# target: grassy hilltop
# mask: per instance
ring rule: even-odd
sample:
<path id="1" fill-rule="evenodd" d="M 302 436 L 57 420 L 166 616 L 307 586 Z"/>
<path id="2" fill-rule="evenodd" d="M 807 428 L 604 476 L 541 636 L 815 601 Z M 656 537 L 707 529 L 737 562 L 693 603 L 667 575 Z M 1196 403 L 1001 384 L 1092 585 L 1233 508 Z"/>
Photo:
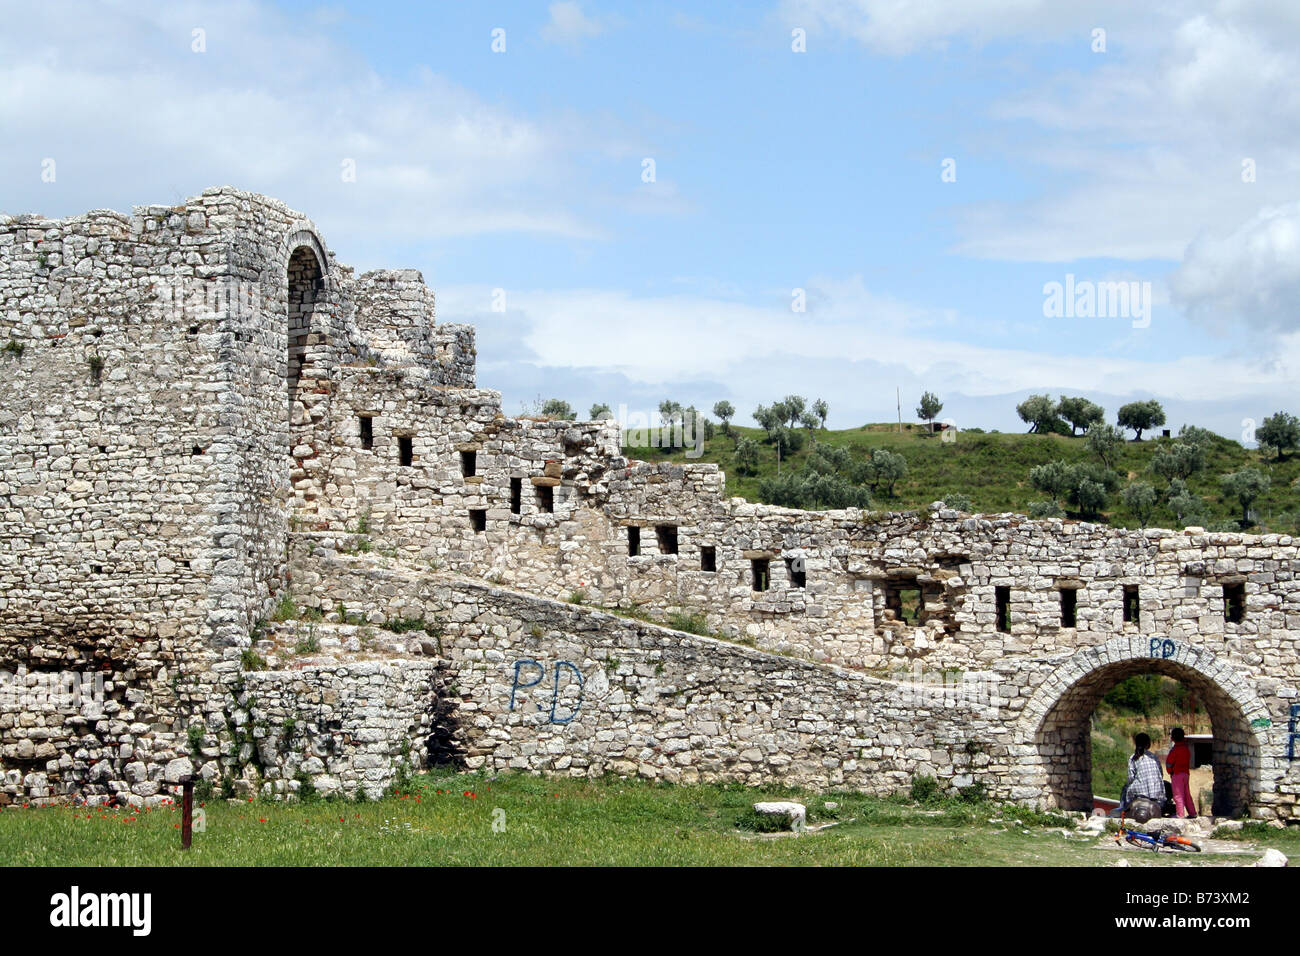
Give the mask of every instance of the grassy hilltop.
<path id="1" fill-rule="evenodd" d="M 883 493 L 872 494 L 872 510 L 916 510 L 955 493 L 969 497 L 974 512 L 1028 512 L 1030 504 L 1046 496 L 1029 481 L 1030 468 L 1056 460 L 1082 463 L 1099 461 L 1088 449 L 1084 436 L 960 431 L 946 441 L 941 433 L 930 434 L 924 424 L 904 423 L 900 434 L 897 424 L 871 424 L 845 430 L 805 429 L 803 446 L 781 462 L 782 473 L 802 471 L 818 444 L 847 449 L 855 460 L 865 461 L 876 448 L 901 454 L 907 463 L 907 474 L 895 484 L 893 497 Z M 1300 532 L 1300 495 L 1295 484 L 1300 477 L 1300 455 L 1277 462 L 1275 454 L 1246 449 L 1238 443 L 1218 436 L 1206 443 L 1206 466 L 1187 480 L 1188 489 L 1204 501 L 1208 528 L 1235 528 L 1242 509 L 1236 500 L 1225 495 L 1219 485 L 1219 476 L 1252 465 L 1268 475 L 1272 484 L 1253 506 L 1259 521 L 1250 531 Z M 727 494 L 761 502 L 760 481 L 777 475 L 777 453 L 763 429 L 732 425 L 728 435 L 718 426 L 699 458 L 688 459 L 683 450 L 624 446 L 624 454 L 644 461 L 716 462 L 727 474 Z M 1176 428 L 1173 437 L 1125 441 L 1118 447 L 1111 463 L 1121 482 L 1110 497 L 1099 519 L 1117 527 L 1137 528 L 1141 522 L 1122 500 L 1120 492 L 1127 482 L 1149 482 L 1161 497 L 1148 527 L 1181 527 L 1166 500 L 1167 481 L 1149 469 L 1154 454 L 1178 441 Z M 758 462 L 752 470 L 742 469 L 735 454 L 739 440 L 747 438 L 759 444 Z"/>

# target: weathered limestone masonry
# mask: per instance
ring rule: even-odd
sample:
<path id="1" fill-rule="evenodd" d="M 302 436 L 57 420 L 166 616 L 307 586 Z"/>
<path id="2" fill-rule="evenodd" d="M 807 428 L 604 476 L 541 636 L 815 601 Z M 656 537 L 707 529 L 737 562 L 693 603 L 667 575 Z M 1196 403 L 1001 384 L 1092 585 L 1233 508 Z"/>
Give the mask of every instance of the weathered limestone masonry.
<path id="1" fill-rule="evenodd" d="M 932 509 L 923 514 L 805 513 L 726 497 L 724 475 L 711 465 L 648 464 L 623 455 L 616 422 L 542 422 L 505 416 L 498 392 L 476 388 L 473 329 L 435 325 L 433 295 L 416 271 L 353 272 L 333 259 L 312 223 L 274 200 L 221 187 L 178 205 L 68 218 L 0 217 L 0 657 L 0 800 L 155 799 L 189 767 L 226 791 L 379 793 L 400 774 L 436 762 L 581 775 L 612 772 L 678 779 L 775 780 L 891 793 L 920 773 L 1007 799 L 1081 808 L 1090 804 L 1088 718 L 1103 693 L 1130 673 L 1163 672 L 1194 687 L 1214 721 L 1216 811 L 1297 818 L 1296 722 L 1300 713 L 1300 543 L 1284 536 L 1120 531 L 1088 524 Z"/>

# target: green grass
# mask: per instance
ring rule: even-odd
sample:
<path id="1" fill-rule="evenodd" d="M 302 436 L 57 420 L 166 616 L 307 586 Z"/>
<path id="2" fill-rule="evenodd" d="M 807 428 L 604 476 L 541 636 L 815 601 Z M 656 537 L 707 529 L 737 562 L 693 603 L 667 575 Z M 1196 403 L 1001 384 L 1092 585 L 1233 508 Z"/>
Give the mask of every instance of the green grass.
<path id="1" fill-rule="evenodd" d="M 1045 498 L 1027 480 L 1030 468 L 1059 458 L 1071 462 L 1096 459 L 1086 450 L 1084 437 L 1011 433 L 958 433 L 954 441 L 944 442 L 941 434 L 929 435 L 923 425 L 905 425 L 901 435 L 895 425 L 874 424 L 846 430 L 815 429 L 801 450 L 782 462 L 781 470 L 802 470 L 815 441 L 851 449 L 858 458 L 879 447 L 904 455 L 909 474 L 897 484 L 894 497 L 876 496 L 872 507 L 877 510 L 919 510 L 955 491 L 967 494 L 978 513 L 1026 512 L 1030 502 Z M 1238 503 L 1224 498 L 1217 483 L 1220 475 L 1248 465 L 1259 467 L 1272 477 L 1272 487 L 1255 505 L 1263 529 L 1287 533 L 1300 533 L 1300 494 L 1292 484 L 1300 479 L 1300 455 L 1280 462 L 1221 437 L 1209 448 L 1207 468 L 1188 482 L 1190 489 L 1206 501 L 1211 521 L 1234 521 L 1241 515 Z M 759 480 L 777 475 L 776 448 L 766 442 L 762 429 L 732 426 L 730 437 L 717 430 L 698 459 L 686 459 L 684 452 L 645 447 L 624 447 L 627 456 L 649 461 L 707 462 L 717 464 L 727 472 L 727 493 L 759 502 Z M 1162 494 L 1167 482 L 1147 470 L 1155 450 L 1177 439 L 1156 438 L 1122 444 L 1114 465 L 1124 484 L 1131 480 L 1148 481 Z M 735 461 L 736 440 L 744 436 L 760 442 L 759 466 L 753 475 L 742 475 Z M 1140 523 L 1115 494 L 1103 514 L 1110 524 L 1120 527 L 1137 528 Z M 1151 526 L 1174 527 L 1175 516 L 1162 504 Z M 1171 428 L 1176 437 L 1179 424 Z"/>
<path id="2" fill-rule="evenodd" d="M 108 811 L 86 808 L 8 809 L 0 813 L 0 866 L 94 865 L 111 866 L 168 865 L 299 866 L 359 865 L 407 866 L 448 865 L 1101 865 L 1113 862 L 1113 854 L 1096 850 L 1097 839 L 1062 834 L 1057 816 L 979 802 L 939 801 L 927 810 L 903 798 L 875 798 L 849 793 L 814 794 L 776 787 L 759 789 L 712 785 L 676 786 L 613 778 L 594 780 L 551 779 L 519 774 L 417 776 L 408 792 L 372 803 L 322 801 L 291 803 L 209 801 L 205 832 L 195 834 L 191 851 L 179 850 L 179 811 L 171 806 L 149 811 Z M 796 798 L 810 806 L 810 824 L 833 815 L 841 824 L 818 833 L 765 836 L 743 827 L 753 801 Z M 1260 840 L 1296 846 L 1292 834 L 1274 831 Z M 1136 865 L 1189 862 L 1153 856 L 1133 858 Z M 841 804 L 834 812 L 821 809 L 825 799 Z"/>

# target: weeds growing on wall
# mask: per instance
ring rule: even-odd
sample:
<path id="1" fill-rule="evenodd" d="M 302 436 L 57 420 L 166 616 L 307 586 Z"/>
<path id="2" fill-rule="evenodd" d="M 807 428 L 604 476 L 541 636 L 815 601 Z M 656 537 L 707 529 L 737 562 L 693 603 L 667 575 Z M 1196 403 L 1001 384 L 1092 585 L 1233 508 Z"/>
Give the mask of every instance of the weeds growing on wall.
<path id="1" fill-rule="evenodd" d="M 283 622 L 297 619 L 300 613 L 299 609 L 291 593 L 285 591 L 279 599 L 271 619 L 275 622 Z"/>

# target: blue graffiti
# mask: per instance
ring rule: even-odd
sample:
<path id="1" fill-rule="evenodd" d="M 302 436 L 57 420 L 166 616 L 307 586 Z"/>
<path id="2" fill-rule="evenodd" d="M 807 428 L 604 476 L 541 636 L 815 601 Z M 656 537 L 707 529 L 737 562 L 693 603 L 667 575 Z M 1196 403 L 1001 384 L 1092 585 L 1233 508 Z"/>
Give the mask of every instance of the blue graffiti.
<path id="1" fill-rule="evenodd" d="M 1149 656 L 1155 658 L 1160 658 L 1167 659 L 1173 656 L 1177 650 L 1177 644 L 1173 641 L 1169 639 L 1162 639 L 1154 637 L 1150 639 L 1149 648 Z"/>
<path id="2" fill-rule="evenodd" d="M 585 683 L 578 668 L 569 661 L 557 661 L 554 676 L 554 687 L 550 717 L 551 724 L 566 724 L 572 721 L 577 715 L 581 707 Z M 562 668 L 567 668 L 573 675 L 577 682 L 578 697 L 569 716 L 562 719 L 556 717 L 556 707 L 559 701 L 560 687 L 560 676 Z"/>
<path id="3" fill-rule="evenodd" d="M 546 674 L 546 670 L 539 662 L 529 659 L 525 659 L 514 662 L 514 677 L 511 690 L 510 710 L 514 712 L 517 690 L 530 688 L 539 685 Z M 536 668 L 538 673 L 536 679 L 526 684 L 520 684 L 519 680 L 521 669 L 525 666 L 531 666 Z"/>
<path id="4" fill-rule="evenodd" d="M 549 722 L 555 724 L 568 724 L 578 715 L 584 699 L 585 681 L 578 667 L 569 661 L 562 660 L 555 663 L 552 700 L 550 705 Z M 538 686 L 546 676 L 548 668 L 534 659 L 520 659 L 514 665 L 509 710 L 515 711 L 518 691 Z M 557 715 L 557 708 L 560 702 L 561 680 L 561 673 L 566 670 L 572 675 L 565 683 L 566 688 L 573 685 L 576 680 L 577 697 L 568 716 Z M 536 668 L 536 678 L 526 683 L 520 683 L 521 673 L 524 667 Z M 538 711 L 545 711 L 546 707 L 542 702 L 535 702 Z"/>
<path id="5" fill-rule="evenodd" d="M 1300 732 L 1297 731 L 1297 722 L 1300 721 L 1300 704 L 1293 704 L 1290 708 L 1290 716 L 1288 728 L 1288 759 L 1292 761 L 1296 759 L 1296 748 L 1297 740 L 1300 739 Z"/>

